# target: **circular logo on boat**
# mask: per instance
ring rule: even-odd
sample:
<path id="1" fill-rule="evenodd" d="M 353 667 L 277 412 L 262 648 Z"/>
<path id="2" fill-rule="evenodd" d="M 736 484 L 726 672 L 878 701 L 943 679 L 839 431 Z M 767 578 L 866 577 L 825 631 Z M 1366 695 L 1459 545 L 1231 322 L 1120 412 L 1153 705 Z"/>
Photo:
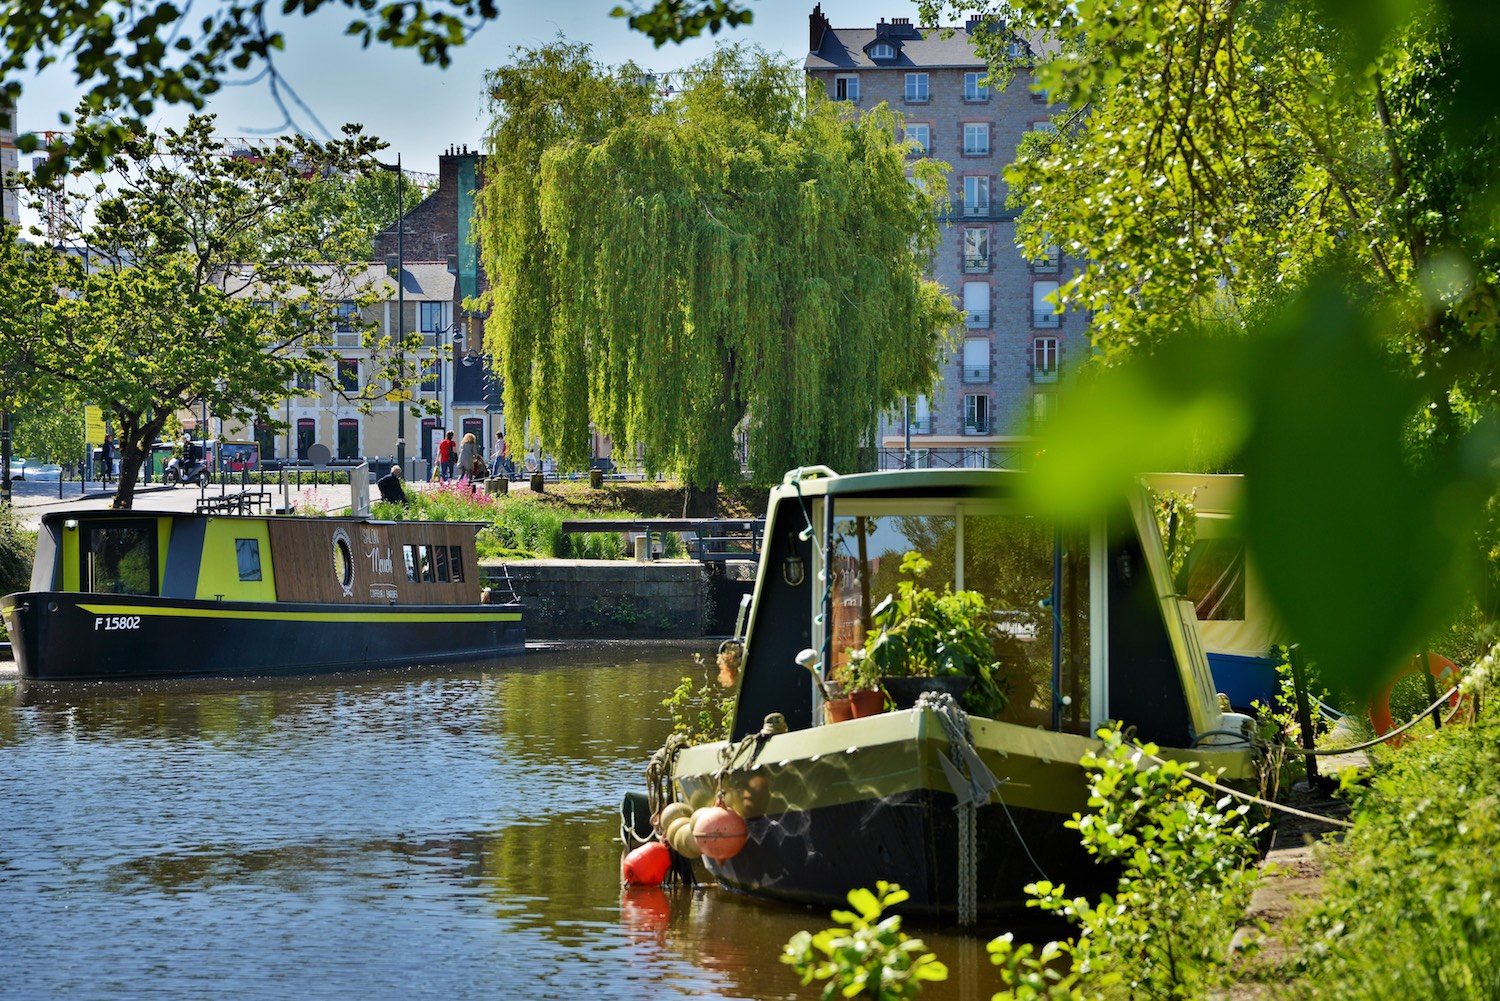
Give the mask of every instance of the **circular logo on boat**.
<path id="1" fill-rule="evenodd" d="M 333 567 L 335 576 L 345 596 L 353 596 L 353 557 L 351 540 L 344 528 L 340 528 L 335 531 L 333 538 Z"/>

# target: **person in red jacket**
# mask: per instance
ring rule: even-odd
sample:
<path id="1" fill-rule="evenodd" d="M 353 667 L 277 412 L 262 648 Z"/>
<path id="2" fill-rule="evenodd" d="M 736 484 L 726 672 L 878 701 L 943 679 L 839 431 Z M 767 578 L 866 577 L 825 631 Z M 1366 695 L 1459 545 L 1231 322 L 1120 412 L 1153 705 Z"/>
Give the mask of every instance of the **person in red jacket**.
<path id="1" fill-rule="evenodd" d="M 454 440 L 454 435 L 453 431 L 448 431 L 440 443 L 438 450 L 440 477 L 443 482 L 453 480 L 456 455 L 456 446 Z"/>

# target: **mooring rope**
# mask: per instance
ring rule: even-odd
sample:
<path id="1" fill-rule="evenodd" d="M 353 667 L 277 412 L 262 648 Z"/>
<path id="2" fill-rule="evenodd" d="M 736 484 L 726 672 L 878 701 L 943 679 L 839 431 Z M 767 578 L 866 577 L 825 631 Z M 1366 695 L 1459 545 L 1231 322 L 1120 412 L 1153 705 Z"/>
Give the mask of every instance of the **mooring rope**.
<path id="1" fill-rule="evenodd" d="M 980 782 L 969 765 L 972 755 L 964 753 L 964 747 L 973 750 L 972 737 L 967 715 L 949 693 L 923 692 L 918 699 L 915 707 L 933 711 L 941 723 L 956 761 L 949 760 L 968 786 L 968 797 L 960 796 L 955 808 L 958 818 L 958 873 L 957 916 L 959 925 L 973 925 L 977 919 L 977 810 L 979 805 L 988 801 L 994 782 L 991 775 L 989 787 Z"/>
<path id="2" fill-rule="evenodd" d="M 1456 684 L 1429 706 L 1414 716 L 1404 724 L 1372 739 L 1361 743 L 1333 748 L 1309 749 L 1287 744 L 1275 744 L 1264 741 L 1261 746 L 1267 749 L 1283 750 L 1301 756 L 1333 756 L 1355 752 L 1373 747 L 1397 737 L 1428 718 L 1430 714 L 1460 690 Z M 1462 701 L 1443 720 L 1444 724 L 1450 723 L 1462 708 Z"/>

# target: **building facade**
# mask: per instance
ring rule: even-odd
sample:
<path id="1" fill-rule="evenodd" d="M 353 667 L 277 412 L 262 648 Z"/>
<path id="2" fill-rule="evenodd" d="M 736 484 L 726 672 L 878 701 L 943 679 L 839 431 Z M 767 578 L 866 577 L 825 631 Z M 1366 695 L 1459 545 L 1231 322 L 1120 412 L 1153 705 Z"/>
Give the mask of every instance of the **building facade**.
<path id="1" fill-rule="evenodd" d="M 350 278 L 354 288 L 372 288 L 380 300 L 358 312 L 360 323 L 353 322 L 355 303 L 347 302 L 351 322 L 336 322 L 329 334 L 336 359 L 333 375 L 337 388 L 309 380 L 291 388 L 284 412 L 276 415 L 288 426 L 277 431 L 264 422 L 251 429 L 210 425 L 202 436 L 257 441 L 262 460 L 306 459 L 313 443 L 323 443 L 335 459 L 394 460 L 400 436 L 406 438 L 407 476 L 430 474 L 438 441 L 445 430 L 474 434 L 480 443 L 489 443 L 496 428 L 496 416 L 485 396 L 484 367 L 469 347 L 469 333 L 463 313 L 456 310 L 458 278 L 447 261 L 390 261 L 372 264 Z M 399 387 L 379 378 L 378 349 L 365 348 L 365 328 L 371 326 L 374 343 L 388 337 L 392 344 L 404 333 L 419 332 L 421 340 L 420 355 L 405 360 L 418 371 L 415 380 Z M 199 432 L 197 415 L 183 414 L 184 427 Z M 417 403 L 436 410 L 434 414 L 410 412 Z M 368 413 L 362 411 L 358 398 L 374 399 Z M 476 392 L 462 388 L 472 383 L 480 386 Z"/>
<path id="2" fill-rule="evenodd" d="M 925 156 L 949 164 L 948 197 L 942 211 L 942 239 L 930 265 L 930 275 L 949 292 L 966 317 L 931 395 L 916 398 L 881 424 L 878 466 L 1002 466 L 1056 409 L 1058 380 L 1068 362 L 1087 356 L 1086 316 L 1056 312 L 1049 298 L 1072 268 L 1055 249 L 1040 260 L 1024 259 L 1016 245 L 1016 208 L 1010 206 L 1003 173 L 1027 132 L 1052 129 L 1051 114 L 1043 96 L 1030 93 L 1030 72 L 1020 68 L 1004 91 L 990 89 L 986 64 L 974 53 L 973 40 L 984 28 L 978 19 L 950 29 L 913 25 L 908 18 L 882 19 L 873 27 L 832 27 L 818 5 L 811 14 L 806 72 L 832 99 L 867 109 L 884 103 L 902 115 L 912 162 Z M 1012 40 L 1013 55 L 1028 56 L 1026 41 Z"/>

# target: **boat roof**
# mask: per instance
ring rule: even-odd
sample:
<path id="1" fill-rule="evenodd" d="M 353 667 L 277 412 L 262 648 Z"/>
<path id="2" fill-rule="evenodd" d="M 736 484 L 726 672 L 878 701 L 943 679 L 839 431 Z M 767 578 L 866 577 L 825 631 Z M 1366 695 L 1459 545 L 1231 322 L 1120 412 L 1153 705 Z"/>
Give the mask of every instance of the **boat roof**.
<path id="1" fill-rule="evenodd" d="M 52 526 L 70 521 L 87 520 L 91 522 L 118 520 L 136 520 L 144 518 L 168 518 L 180 520 L 215 519 L 250 521 L 312 521 L 353 524 L 406 525 L 444 524 L 472 526 L 477 529 L 489 526 L 487 521 L 474 521 L 381 520 L 363 516 L 316 516 L 266 513 L 250 514 L 208 512 L 193 512 L 147 509 L 100 509 L 81 511 L 74 510 L 50 512 L 42 515 L 40 520 L 43 525 Z"/>
<path id="2" fill-rule="evenodd" d="M 1022 473 L 1016 470 L 960 468 L 888 470 L 840 475 L 824 467 L 798 467 L 787 473 L 781 484 L 773 490 L 773 497 L 810 496 L 897 496 L 908 497 L 925 495 L 998 497 L 1013 495 Z"/>

